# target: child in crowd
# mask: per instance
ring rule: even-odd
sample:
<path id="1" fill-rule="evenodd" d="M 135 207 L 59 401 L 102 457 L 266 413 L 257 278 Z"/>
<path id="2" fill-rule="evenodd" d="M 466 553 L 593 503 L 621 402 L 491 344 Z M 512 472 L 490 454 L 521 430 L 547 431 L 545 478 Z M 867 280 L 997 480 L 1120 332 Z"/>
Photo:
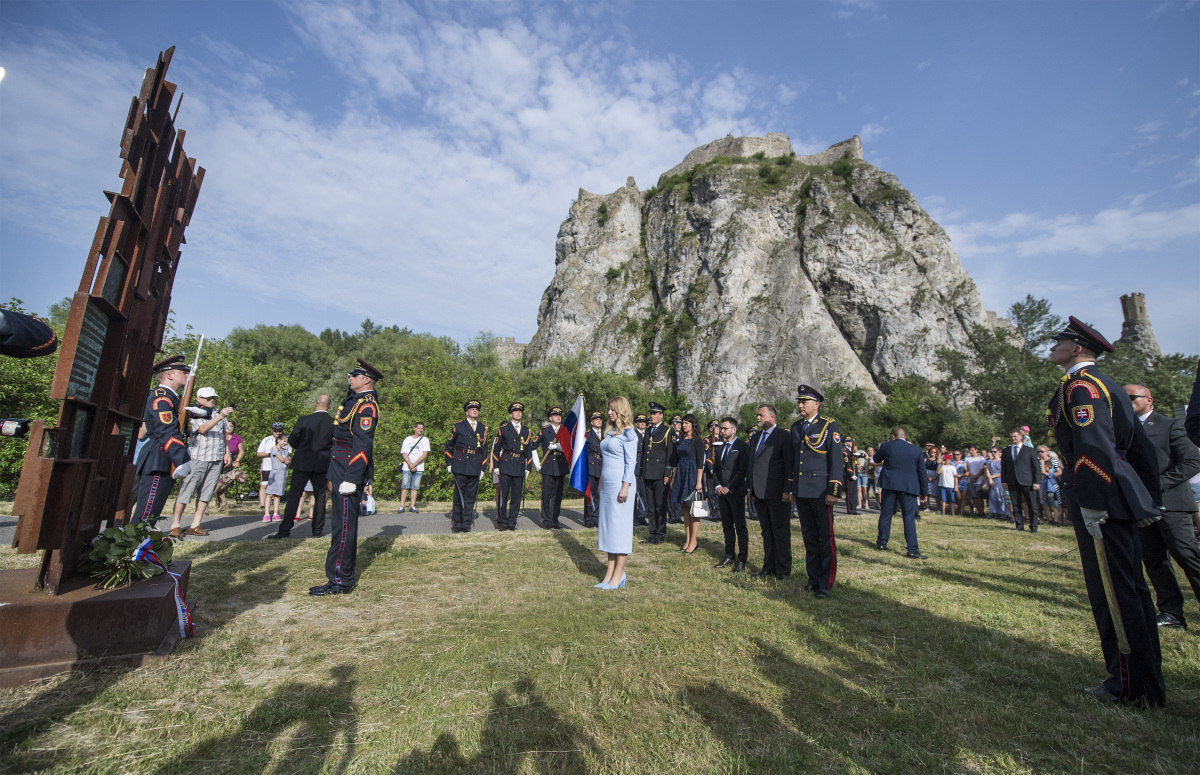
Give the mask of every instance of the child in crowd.
<path id="1" fill-rule="evenodd" d="M 954 511 L 956 485 L 958 478 L 957 467 L 950 454 L 945 454 L 937 470 L 939 490 L 939 514 L 946 514 L 946 504 L 949 504 L 951 515 Z"/>
<path id="2" fill-rule="evenodd" d="M 281 498 L 284 494 L 287 477 L 287 469 L 291 459 L 292 449 L 287 442 L 286 437 L 281 434 L 269 454 L 271 464 L 266 491 L 266 504 L 263 518 L 264 522 L 273 521 L 277 522 L 282 520 L 279 507 Z"/>

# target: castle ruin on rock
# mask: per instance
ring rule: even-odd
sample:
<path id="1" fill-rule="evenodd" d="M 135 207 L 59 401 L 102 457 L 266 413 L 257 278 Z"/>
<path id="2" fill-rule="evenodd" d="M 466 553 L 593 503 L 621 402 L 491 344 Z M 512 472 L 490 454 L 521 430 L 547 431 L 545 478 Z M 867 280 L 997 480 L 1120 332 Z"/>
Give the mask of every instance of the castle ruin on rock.
<path id="1" fill-rule="evenodd" d="M 810 156 L 796 156 L 786 135 L 772 133 L 764 137 L 726 137 L 696 148 L 645 192 L 630 178 L 625 186 L 603 196 L 581 190 L 557 236 L 555 273 L 540 302 L 537 332 L 526 349 L 526 364 L 541 365 L 550 357 L 588 353 L 596 366 L 632 375 L 685 396 L 695 406 L 711 412 L 733 411 L 746 402 L 792 397 L 798 383 L 858 387 L 877 397 L 883 385 L 912 374 L 938 380 L 937 349 L 964 350 L 974 324 L 996 327 L 1007 323 L 983 308 L 978 290 L 953 251 L 948 237 L 894 176 L 864 161 L 858 136 Z"/>

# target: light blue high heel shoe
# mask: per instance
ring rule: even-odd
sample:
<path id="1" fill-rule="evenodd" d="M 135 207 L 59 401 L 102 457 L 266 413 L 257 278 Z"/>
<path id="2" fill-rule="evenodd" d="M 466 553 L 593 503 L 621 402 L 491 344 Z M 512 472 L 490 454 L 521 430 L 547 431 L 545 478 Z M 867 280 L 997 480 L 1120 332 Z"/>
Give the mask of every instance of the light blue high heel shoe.
<path id="1" fill-rule="evenodd" d="M 615 585 L 609 585 L 601 586 L 600 589 L 607 591 L 611 591 L 619 589 L 624 589 L 626 586 L 626 575 L 623 573 L 622 577 L 619 583 Z"/>
<path id="2" fill-rule="evenodd" d="M 592 588 L 599 589 L 603 589 L 607 587 L 607 584 L 603 581 L 593 586 L 595 587 Z"/>

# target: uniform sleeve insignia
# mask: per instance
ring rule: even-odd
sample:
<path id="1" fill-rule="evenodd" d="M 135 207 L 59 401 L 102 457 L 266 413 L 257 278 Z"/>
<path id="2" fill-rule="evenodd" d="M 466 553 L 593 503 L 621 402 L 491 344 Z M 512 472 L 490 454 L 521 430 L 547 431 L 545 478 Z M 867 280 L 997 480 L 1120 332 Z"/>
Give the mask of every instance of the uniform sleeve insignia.
<path id="1" fill-rule="evenodd" d="M 1094 412 L 1091 404 L 1084 404 L 1072 408 L 1074 422 L 1077 427 L 1084 427 L 1091 424 L 1094 419 Z"/>
<path id="2" fill-rule="evenodd" d="M 1067 388 L 1066 392 L 1069 396 L 1078 388 L 1084 389 L 1092 399 L 1097 400 L 1101 398 L 1101 394 L 1095 385 L 1089 381 L 1080 379 L 1070 383 Z"/>
<path id="3" fill-rule="evenodd" d="M 1111 484 L 1113 480 L 1111 476 L 1098 464 L 1086 455 L 1083 455 L 1076 461 L 1075 470 L 1077 474 L 1079 469 L 1085 467 L 1092 470 L 1098 476 L 1107 484 Z"/>
<path id="4" fill-rule="evenodd" d="M 377 409 L 373 403 L 364 403 L 360 411 L 360 415 L 369 415 L 373 417 L 377 416 Z"/>
<path id="5" fill-rule="evenodd" d="M 839 433 L 835 432 L 834 432 L 833 436 L 833 440 L 835 444 L 837 444 L 841 442 L 841 438 Z"/>
<path id="6" fill-rule="evenodd" d="M 161 423 L 166 424 L 171 424 L 173 419 L 173 412 L 169 411 L 163 411 L 159 413 L 159 419 Z"/>
<path id="7" fill-rule="evenodd" d="M 360 426 L 362 430 L 367 431 L 371 429 L 372 423 L 372 417 L 369 416 L 364 412 L 360 418 Z"/>

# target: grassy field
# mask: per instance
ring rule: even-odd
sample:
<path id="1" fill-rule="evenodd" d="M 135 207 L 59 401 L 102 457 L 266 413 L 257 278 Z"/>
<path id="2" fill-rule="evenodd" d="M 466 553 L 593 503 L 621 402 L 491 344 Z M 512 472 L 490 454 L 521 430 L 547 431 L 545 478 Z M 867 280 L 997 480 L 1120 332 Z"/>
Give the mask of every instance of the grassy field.
<path id="1" fill-rule="evenodd" d="M 1048 527 L 1033 536 L 990 521 L 926 515 L 919 526 L 925 563 L 873 550 L 874 517 L 838 517 L 839 583 L 827 601 L 804 594 L 801 569 L 786 583 L 711 568 L 722 554 L 719 526 L 703 523 L 700 552 L 679 555 L 679 530 L 661 547 L 634 546 L 626 591 L 605 593 L 591 589 L 602 573 L 593 531 L 504 533 L 371 539 L 360 548 L 360 589 L 348 597 L 309 598 L 307 587 L 323 582 L 323 541 L 187 543 L 176 556 L 191 558 L 199 637 L 183 643 L 169 660 L 141 670 L 98 669 L 0 694 L 0 771 L 162 772 L 783 773 L 825 772 L 884 773 L 1177 773 L 1197 771 L 1200 730 L 1200 640 L 1194 632 L 1167 631 L 1162 638 L 1169 707 L 1155 712 L 1105 706 L 1072 691 L 1104 677 L 1076 554 L 1033 568 L 1075 545 L 1068 529 Z M 0 568 L 34 562 L 3 549 Z M 751 565 L 755 570 L 762 550 L 752 528 Z"/>

